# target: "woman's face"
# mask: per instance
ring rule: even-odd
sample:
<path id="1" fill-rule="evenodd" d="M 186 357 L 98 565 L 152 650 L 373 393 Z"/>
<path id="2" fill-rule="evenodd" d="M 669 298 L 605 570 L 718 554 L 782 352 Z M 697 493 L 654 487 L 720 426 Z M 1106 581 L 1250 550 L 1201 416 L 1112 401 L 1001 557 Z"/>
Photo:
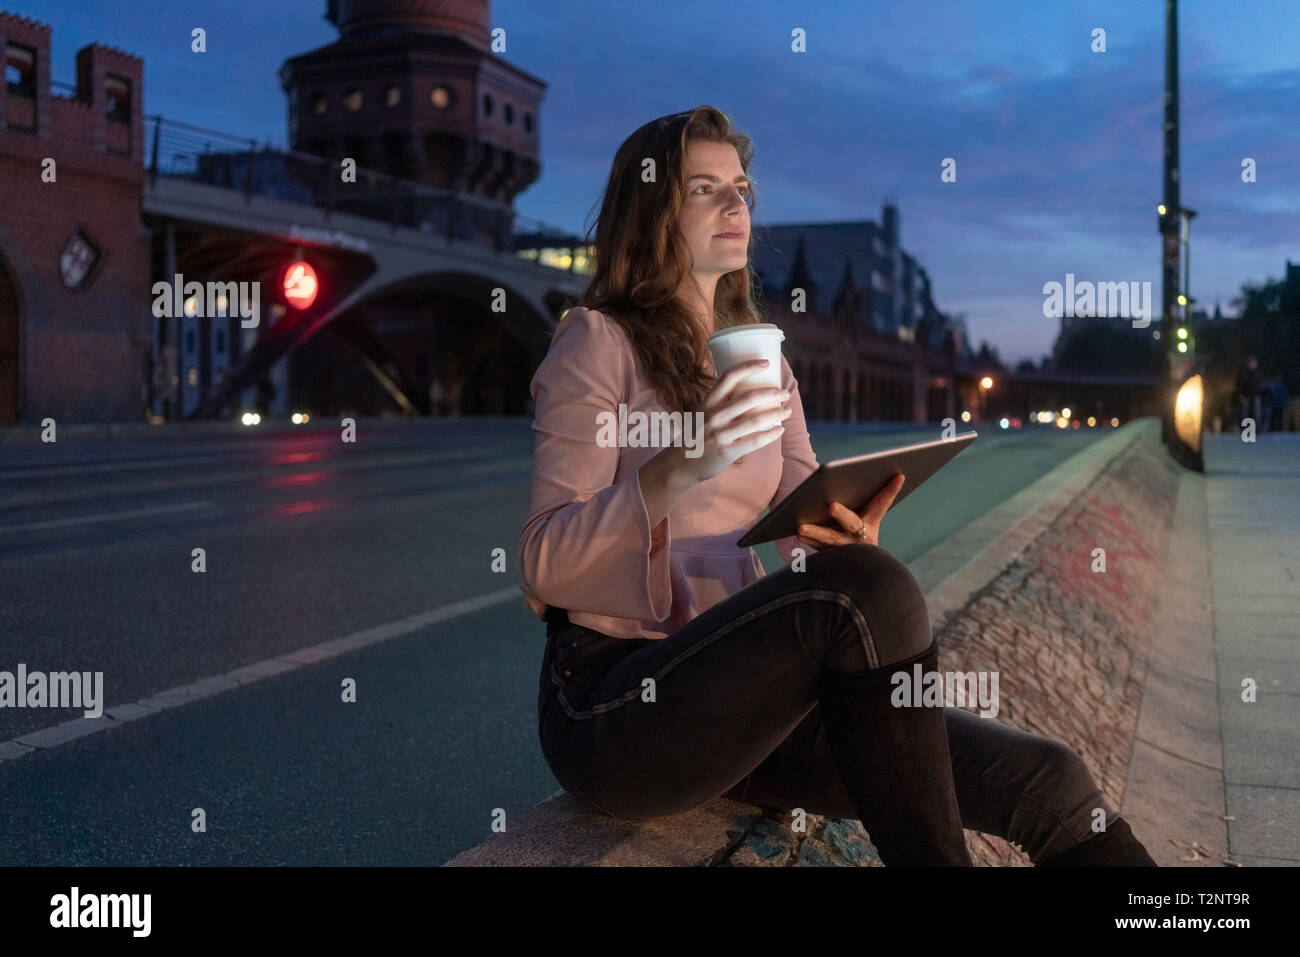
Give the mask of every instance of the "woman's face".
<path id="1" fill-rule="evenodd" d="M 749 187 L 735 147 L 727 143 L 693 142 L 688 144 L 686 155 L 687 196 L 680 214 L 680 229 L 693 257 L 693 273 L 705 289 L 711 289 L 719 276 L 743 268 L 746 264 L 751 215 L 747 204 Z M 722 234 L 735 233 L 734 238 Z"/>

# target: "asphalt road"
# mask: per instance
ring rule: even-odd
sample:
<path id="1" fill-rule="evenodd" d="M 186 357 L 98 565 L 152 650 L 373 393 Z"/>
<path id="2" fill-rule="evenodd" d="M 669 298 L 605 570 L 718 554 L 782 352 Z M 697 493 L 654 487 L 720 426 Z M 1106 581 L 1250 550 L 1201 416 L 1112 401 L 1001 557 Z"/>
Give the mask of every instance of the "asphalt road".
<path id="1" fill-rule="evenodd" d="M 0 444 L 0 669 L 103 671 L 105 708 L 407 618 L 383 641 L 74 741 L 0 762 L 0 865 L 435 865 L 489 836 L 494 808 L 516 816 L 558 788 L 537 747 L 536 694 L 545 630 L 518 598 L 491 599 L 517 582 L 513 552 L 526 513 L 532 439 L 525 417 L 360 424 L 356 444 L 341 443 L 336 428 L 311 426 L 294 432 L 159 436 L 115 441 L 62 436 L 55 445 L 10 441 Z M 1103 430 L 985 430 L 977 442 L 887 516 L 881 545 L 911 561 L 1097 438 Z M 822 460 L 937 437 L 937 429 L 858 427 L 813 422 L 813 446 Z M 0 708 L 0 742 L 79 716 L 76 710 Z M 422 622 L 418 617 L 475 596 L 490 596 L 485 607 Z M 506 550 L 508 572 L 490 570 L 495 547 Z M 782 566 L 773 548 L 757 549 L 769 571 Z M 356 703 L 342 702 L 341 683 L 356 680 Z M 205 810 L 207 831 L 191 830 L 193 809 Z M 191 571 L 195 548 L 205 551 L 206 573 Z"/>

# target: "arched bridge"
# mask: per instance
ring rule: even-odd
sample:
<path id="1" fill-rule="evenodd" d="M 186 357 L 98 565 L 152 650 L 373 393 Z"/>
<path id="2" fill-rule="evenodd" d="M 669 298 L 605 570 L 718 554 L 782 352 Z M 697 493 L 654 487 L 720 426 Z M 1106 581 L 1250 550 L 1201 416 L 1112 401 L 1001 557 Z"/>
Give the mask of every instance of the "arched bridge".
<path id="1" fill-rule="evenodd" d="M 150 164 L 143 195 L 143 216 L 157 236 L 154 275 L 206 282 L 260 282 L 260 314 L 256 339 L 224 377 L 207 390 L 192 417 L 211 416 L 256 381 L 276 362 L 361 303 L 381 301 L 412 307 L 436 304 L 440 313 L 494 321 L 539 361 L 562 308 L 578 296 L 586 282 L 584 276 L 521 258 L 514 251 L 516 229 L 552 238 L 556 245 L 576 245 L 578 237 L 514 215 L 498 205 L 365 170 L 356 171 L 356 182 L 344 182 L 340 164 L 310 155 L 267 149 L 211 131 L 153 117 Z M 415 384 L 404 381 L 378 339 L 362 323 L 350 324 L 345 335 L 398 404 L 411 410 L 422 407 Z M 279 270 L 300 250 L 314 263 L 321 282 L 316 300 L 306 310 L 285 309 L 274 295 Z"/>

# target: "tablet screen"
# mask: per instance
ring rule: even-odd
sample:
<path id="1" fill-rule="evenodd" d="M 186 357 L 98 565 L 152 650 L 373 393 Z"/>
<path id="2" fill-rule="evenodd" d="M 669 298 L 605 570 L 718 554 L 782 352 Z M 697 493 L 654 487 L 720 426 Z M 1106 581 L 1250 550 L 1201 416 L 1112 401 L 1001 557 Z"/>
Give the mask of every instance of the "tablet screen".
<path id="1" fill-rule="evenodd" d="M 838 501 L 858 513 L 864 511 L 872 498 L 898 474 L 903 473 L 908 477 L 891 506 L 896 505 L 974 440 L 979 433 L 972 431 L 958 436 L 894 448 L 824 463 L 766 515 L 737 542 L 737 546 L 744 547 L 795 535 L 799 524 L 816 524 L 840 530 L 840 524 L 830 516 L 829 503 Z"/>

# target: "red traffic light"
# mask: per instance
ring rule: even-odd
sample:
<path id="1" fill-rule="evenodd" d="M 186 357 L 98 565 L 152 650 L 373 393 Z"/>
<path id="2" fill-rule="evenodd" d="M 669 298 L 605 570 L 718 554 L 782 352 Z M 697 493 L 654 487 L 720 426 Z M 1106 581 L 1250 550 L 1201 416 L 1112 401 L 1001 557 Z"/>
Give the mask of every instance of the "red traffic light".
<path id="1" fill-rule="evenodd" d="M 317 296 L 318 286 L 317 275 L 311 265 L 304 261 L 300 260 L 291 263 L 284 272 L 282 283 L 283 296 L 289 305 L 299 310 L 309 308 Z"/>

